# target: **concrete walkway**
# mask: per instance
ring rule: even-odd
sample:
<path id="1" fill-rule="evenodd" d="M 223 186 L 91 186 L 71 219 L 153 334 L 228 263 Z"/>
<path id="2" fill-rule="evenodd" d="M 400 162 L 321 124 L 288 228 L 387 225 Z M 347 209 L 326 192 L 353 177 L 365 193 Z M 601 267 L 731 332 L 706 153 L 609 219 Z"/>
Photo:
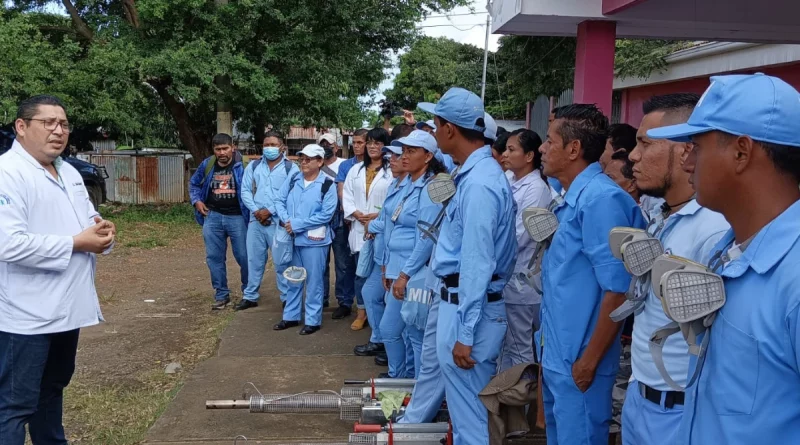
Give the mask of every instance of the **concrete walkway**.
<path id="1" fill-rule="evenodd" d="M 279 302 L 262 302 L 262 306 L 239 313 L 223 334 L 217 355 L 199 365 L 188 378 L 176 398 L 148 432 L 145 443 L 165 445 L 231 445 L 236 436 L 242 435 L 248 438 L 247 442 L 239 440 L 239 444 L 318 443 L 346 443 L 353 424 L 338 420 L 338 415 L 293 415 L 251 414 L 246 410 L 205 410 L 205 401 L 211 399 L 241 399 L 247 383 L 251 382 L 263 393 L 295 393 L 314 390 L 341 390 L 344 378 L 366 379 L 386 370 L 374 365 L 372 357 L 355 357 L 352 352 L 354 346 L 368 341 L 369 329 L 354 333 L 350 328 L 353 317 L 343 320 L 331 320 L 331 309 L 325 311 L 322 330 L 311 336 L 298 336 L 299 327 L 276 333 L 271 327 L 281 319 L 281 308 Z"/>

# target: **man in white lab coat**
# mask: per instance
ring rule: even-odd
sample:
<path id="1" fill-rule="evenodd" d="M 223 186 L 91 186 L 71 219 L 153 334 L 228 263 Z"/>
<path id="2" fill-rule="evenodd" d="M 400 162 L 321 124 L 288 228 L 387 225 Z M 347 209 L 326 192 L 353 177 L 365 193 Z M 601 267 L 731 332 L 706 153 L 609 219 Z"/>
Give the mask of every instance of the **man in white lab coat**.
<path id="1" fill-rule="evenodd" d="M 102 317 L 94 284 L 95 254 L 111 251 L 115 236 L 115 225 L 101 218 L 92 205 L 80 174 L 60 157 L 66 145 L 71 128 L 61 101 L 51 96 L 37 96 L 20 103 L 15 123 L 16 139 L 10 151 L 0 157 L 0 445 L 24 445 L 26 424 L 34 445 L 67 445 L 62 420 L 63 391 L 73 375 L 80 328 L 98 324 Z"/>

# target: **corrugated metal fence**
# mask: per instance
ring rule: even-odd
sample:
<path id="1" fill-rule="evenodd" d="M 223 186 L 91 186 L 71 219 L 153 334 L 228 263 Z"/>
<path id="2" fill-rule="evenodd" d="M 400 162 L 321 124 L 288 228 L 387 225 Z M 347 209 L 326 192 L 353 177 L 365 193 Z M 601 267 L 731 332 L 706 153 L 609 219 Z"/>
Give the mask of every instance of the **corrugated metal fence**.
<path id="1" fill-rule="evenodd" d="M 85 161 L 106 167 L 109 177 L 106 181 L 107 196 L 109 201 L 131 204 L 172 203 L 184 202 L 186 198 L 186 162 L 187 155 L 182 153 L 110 153 L 96 154 L 91 153 L 80 155 Z"/>

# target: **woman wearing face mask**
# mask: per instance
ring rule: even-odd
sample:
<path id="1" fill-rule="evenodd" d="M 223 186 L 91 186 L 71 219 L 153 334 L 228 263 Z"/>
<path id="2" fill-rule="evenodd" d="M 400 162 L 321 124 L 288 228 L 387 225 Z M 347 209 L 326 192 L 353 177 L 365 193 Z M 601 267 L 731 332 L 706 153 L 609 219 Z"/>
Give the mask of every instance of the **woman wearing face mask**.
<path id="1" fill-rule="evenodd" d="M 388 262 L 384 279 L 387 290 L 386 309 L 380 325 L 381 335 L 385 345 L 389 361 L 389 377 L 412 377 L 418 375 L 424 330 L 424 322 L 421 327 L 406 324 L 401 315 L 408 284 L 411 278 L 424 270 L 430 258 L 434 244 L 430 238 L 423 238 L 422 233 L 418 228 L 418 222 L 423 221 L 429 223 L 433 222 L 441 209 L 441 204 L 432 203 L 426 188 L 428 181 L 436 174 L 445 172 L 445 167 L 434 157 L 438 150 L 436 140 L 429 134 L 420 130 L 416 130 L 406 137 L 392 143 L 403 147 L 402 161 L 404 170 L 409 174 L 409 181 L 402 193 L 402 197 L 391 216 L 394 226 L 388 238 Z M 410 364 L 406 363 L 406 347 L 403 340 L 404 332 L 414 351 L 414 371 L 409 373 Z"/>
<path id="2" fill-rule="evenodd" d="M 389 145 L 383 148 L 384 153 L 388 153 L 390 168 L 394 179 L 388 187 L 387 195 L 377 218 L 367 223 L 367 237 L 373 239 L 374 251 L 374 262 L 371 274 L 367 277 L 363 287 L 362 292 L 368 318 L 372 326 L 372 332 L 369 343 L 355 347 L 354 352 L 356 356 L 382 356 L 376 358 L 376 364 L 385 365 L 385 349 L 380 330 L 380 325 L 386 306 L 385 298 L 386 294 L 382 280 L 388 257 L 386 250 L 387 235 L 390 235 L 394 225 L 390 218 L 402 196 L 402 191 L 407 182 L 407 175 L 402 165 L 401 158 L 402 152 L 401 148 Z"/>
<path id="3" fill-rule="evenodd" d="M 385 199 L 388 187 L 392 177 L 388 161 L 383 158 L 383 147 L 388 144 L 388 133 L 382 128 L 371 129 L 367 134 L 367 152 L 363 162 L 355 165 L 348 173 L 343 186 L 342 205 L 344 212 L 344 218 L 352 222 L 349 237 L 349 244 L 351 252 L 355 255 L 355 262 L 358 263 L 358 256 L 364 243 L 365 227 L 368 223 L 376 218 Z M 355 294 L 359 307 L 357 318 L 350 327 L 354 330 L 362 330 L 367 319 L 362 292 L 365 279 L 356 276 L 355 285 Z"/>
<path id="4" fill-rule="evenodd" d="M 300 267 L 306 269 L 306 280 L 305 325 L 299 335 L 308 335 L 320 331 L 321 325 L 323 294 L 323 274 L 325 270 L 328 247 L 331 243 L 331 235 L 330 222 L 338 204 L 337 192 L 332 179 L 321 172 L 324 161 L 324 150 L 319 146 L 312 143 L 299 152 L 299 158 L 301 174 L 296 174 L 282 185 L 276 207 L 279 217 L 279 225 L 294 237 L 294 250 L 291 266 Z M 303 285 L 289 287 L 282 321 L 274 326 L 273 330 L 283 330 L 293 327 L 299 326 L 303 296 Z"/>
<path id="5" fill-rule="evenodd" d="M 508 328 L 499 366 L 501 371 L 522 363 L 530 363 L 534 361 L 533 334 L 539 325 L 539 311 L 542 296 L 516 276 L 518 272 L 525 272 L 536 246 L 525 229 L 522 218 L 522 212 L 525 208 L 534 207 L 547 208 L 552 198 L 550 190 L 541 173 L 541 154 L 538 150 L 543 141 L 534 131 L 522 129 L 510 133 L 502 159 L 507 171 L 513 173 L 510 178 L 512 193 L 517 205 L 516 232 L 518 246 L 516 264 L 513 277 L 505 287 L 503 294 L 507 310 Z"/>
<path id="6" fill-rule="evenodd" d="M 276 204 L 282 184 L 300 171 L 297 166 L 282 155 L 284 145 L 282 136 L 275 132 L 270 132 L 265 135 L 262 158 L 249 163 L 244 173 L 242 184 L 242 201 L 251 212 L 246 241 L 248 256 L 248 282 L 244 292 L 243 299 L 234 310 L 244 310 L 258 306 L 259 292 L 268 256 L 266 251 L 272 247 L 278 218 Z M 285 302 L 289 284 L 283 276 L 284 268 L 276 268 L 276 279 L 281 301 Z"/>

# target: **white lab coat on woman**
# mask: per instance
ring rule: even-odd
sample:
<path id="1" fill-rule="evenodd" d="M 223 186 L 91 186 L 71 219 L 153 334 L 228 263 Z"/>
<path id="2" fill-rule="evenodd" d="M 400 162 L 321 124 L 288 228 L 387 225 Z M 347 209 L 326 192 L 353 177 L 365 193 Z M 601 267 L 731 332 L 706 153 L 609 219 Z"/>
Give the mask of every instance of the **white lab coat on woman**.
<path id="1" fill-rule="evenodd" d="M 352 253 L 360 252 L 364 242 L 365 229 L 363 225 L 352 216 L 357 210 L 365 214 L 378 213 L 383 205 L 390 184 L 393 178 L 391 171 L 388 166 L 378 172 L 370 187 L 368 197 L 366 191 L 366 170 L 363 161 L 354 165 L 348 173 L 343 186 L 342 202 L 345 219 L 352 222 L 349 237 L 349 245 Z"/>

